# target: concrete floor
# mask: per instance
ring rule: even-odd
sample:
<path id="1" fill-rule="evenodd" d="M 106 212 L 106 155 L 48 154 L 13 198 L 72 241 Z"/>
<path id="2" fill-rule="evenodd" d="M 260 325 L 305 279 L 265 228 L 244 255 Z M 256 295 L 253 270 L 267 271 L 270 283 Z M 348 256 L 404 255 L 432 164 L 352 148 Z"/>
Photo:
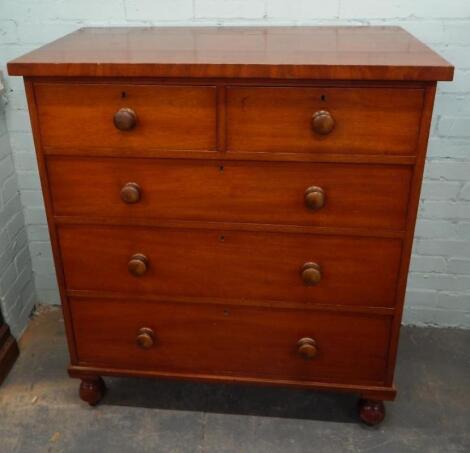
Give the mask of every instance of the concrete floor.
<path id="1" fill-rule="evenodd" d="M 10 375 L 0 389 L 0 453 L 21 452 L 101 452 L 165 452 L 245 452 L 249 453 L 344 452 L 434 452 L 439 453 L 470 452 L 470 331 L 446 329 L 403 328 L 396 380 L 399 391 L 397 401 L 387 404 L 387 418 L 379 428 L 368 428 L 357 423 L 355 413 L 356 398 L 352 395 L 269 388 L 197 384 L 180 382 L 134 379 L 106 379 L 109 391 L 99 407 L 90 408 L 77 397 L 78 381 L 68 378 L 66 371 L 68 361 L 62 320 L 59 310 L 48 310 L 35 317 L 20 343 L 21 355 Z"/>

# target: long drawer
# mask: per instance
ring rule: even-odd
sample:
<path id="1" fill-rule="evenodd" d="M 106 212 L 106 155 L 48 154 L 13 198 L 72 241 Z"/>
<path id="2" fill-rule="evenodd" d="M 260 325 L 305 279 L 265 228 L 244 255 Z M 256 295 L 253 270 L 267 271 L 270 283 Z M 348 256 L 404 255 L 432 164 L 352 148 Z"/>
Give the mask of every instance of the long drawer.
<path id="1" fill-rule="evenodd" d="M 63 158 L 49 157 L 47 167 L 52 194 L 54 214 L 65 216 L 82 216 L 216 221 L 337 227 L 365 227 L 400 230 L 404 228 L 411 173 L 411 168 L 404 166 L 246 162 L 219 162 L 195 160 L 153 159 Z"/>
<path id="2" fill-rule="evenodd" d="M 279 310 L 211 304 L 159 303 L 130 300 L 104 300 L 70 298 L 70 304 L 79 363 L 83 365 L 103 366 L 116 368 L 197 374 L 212 374 L 306 381 L 311 380 L 356 383 L 381 383 L 384 379 L 391 322 L 391 318 L 371 315 L 354 315 L 314 311 Z"/>
<path id="3" fill-rule="evenodd" d="M 41 144 L 46 147 L 59 148 L 70 154 L 78 153 L 81 148 L 112 148 L 116 151 L 123 150 L 155 149 L 174 150 L 214 150 L 216 141 L 216 88 L 211 86 L 139 85 L 130 84 L 36 83 L 35 94 L 40 121 Z"/>
<path id="4" fill-rule="evenodd" d="M 227 147 L 230 152 L 244 151 L 263 152 L 301 152 L 346 154 L 350 153 L 369 154 L 415 155 L 423 99 L 423 90 L 418 89 L 341 87 L 240 87 L 228 87 L 227 96 Z"/>
<path id="5" fill-rule="evenodd" d="M 389 239 L 240 231 L 229 231 L 198 229 L 184 229 L 61 225 L 58 230 L 67 288 L 71 290 L 84 290 L 179 297 L 216 298 L 249 301 L 259 300 L 391 307 L 395 301 L 395 289 L 401 254 L 401 239 Z"/>

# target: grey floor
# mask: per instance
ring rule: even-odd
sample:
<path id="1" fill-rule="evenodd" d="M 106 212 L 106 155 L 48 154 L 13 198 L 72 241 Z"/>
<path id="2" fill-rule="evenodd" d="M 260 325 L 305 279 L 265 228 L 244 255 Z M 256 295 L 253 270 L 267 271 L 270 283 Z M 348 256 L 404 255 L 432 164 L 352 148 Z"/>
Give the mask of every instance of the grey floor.
<path id="1" fill-rule="evenodd" d="M 212 385 L 137 379 L 107 379 L 109 392 L 98 407 L 90 408 L 77 398 L 78 381 L 68 378 L 66 371 L 68 360 L 64 336 L 64 327 L 59 310 L 51 310 L 36 316 L 21 341 L 21 356 L 10 375 L 0 389 L 0 453 L 21 452 L 166 452 L 246 452 L 250 453 L 343 452 L 470 452 L 470 331 L 443 329 L 403 328 L 402 333 L 396 380 L 399 391 L 397 401 L 387 404 L 387 418 L 379 428 L 367 428 L 357 423 L 355 413 L 356 398 L 352 395 L 256 387 Z"/>

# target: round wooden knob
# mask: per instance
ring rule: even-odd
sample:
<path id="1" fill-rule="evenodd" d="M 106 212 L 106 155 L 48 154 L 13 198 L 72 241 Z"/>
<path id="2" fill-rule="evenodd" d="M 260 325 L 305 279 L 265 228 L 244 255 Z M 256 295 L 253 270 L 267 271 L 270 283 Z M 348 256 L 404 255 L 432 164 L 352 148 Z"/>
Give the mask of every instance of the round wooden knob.
<path id="1" fill-rule="evenodd" d="M 130 131 L 136 126 L 137 122 L 137 118 L 136 114 L 132 109 L 128 108 L 122 108 L 115 113 L 113 121 L 116 128 L 122 131 Z"/>
<path id="2" fill-rule="evenodd" d="M 153 330 L 149 328 L 145 327 L 144 327 L 140 329 L 139 328 L 138 336 L 137 334 L 136 342 L 139 347 L 143 349 L 148 349 L 152 347 L 154 345 L 155 341 L 155 336 Z"/>
<path id="3" fill-rule="evenodd" d="M 141 191 L 140 187 L 137 183 L 129 182 L 122 187 L 120 194 L 122 201 L 126 203 L 131 204 L 139 202 L 141 197 Z"/>
<path id="4" fill-rule="evenodd" d="M 314 113 L 312 119 L 312 128 L 317 134 L 324 135 L 328 134 L 334 129 L 335 125 L 335 120 L 329 112 L 325 110 L 321 110 Z"/>
<path id="5" fill-rule="evenodd" d="M 313 359 L 318 353 L 318 348 L 315 340 L 308 337 L 304 337 L 297 342 L 298 352 L 300 356 L 307 360 Z"/>
<path id="6" fill-rule="evenodd" d="M 325 202 L 325 194 L 324 190 L 320 187 L 316 186 L 312 186 L 307 188 L 305 192 L 304 198 L 305 200 L 305 204 L 310 210 L 314 211 L 318 210 L 324 206 Z"/>
<path id="7" fill-rule="evenodd" d="M 141 276 L 147 271 L 148 265 L 148 260 L 146 256 L 142 254 L 138 253 L 133 255 L 128 263 L 128 269 L 129 273 L 136 277 Z"/>
<path id="8" fill-rule="evenodd" d="M 302 266 L 301 275 L 304 282 L 307 286 L 313 286 L 317 284 L 321 281 L 321 276 L 322 278 L 320 267 L 317 263 L 311 262 L 307 262 Z"/>

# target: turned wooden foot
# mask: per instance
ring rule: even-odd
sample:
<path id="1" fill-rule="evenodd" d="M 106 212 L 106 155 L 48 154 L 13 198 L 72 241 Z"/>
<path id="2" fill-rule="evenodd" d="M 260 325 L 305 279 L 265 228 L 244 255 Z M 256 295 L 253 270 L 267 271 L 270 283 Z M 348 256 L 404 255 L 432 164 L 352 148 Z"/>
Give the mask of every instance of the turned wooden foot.
<path id="1" fill-rule="evenodd" d="M 384 420 L 385 416 L 385 407 L 383 401 L 361 398 L 358 402 L 358 412 L 360 420 L 364 423 L 370 426 L 374 426 L 380 424 Z"/>
<path id="2" fill-rule="evenodd" d="M 89 405 L 94 406 L 101 400 L 105 393 L 106 389 L 105 384 L 103 380 L 100 376 L 94 376 L 90 377 L 82 377 L 79 389 L 79 395 L 81 399 L 89 404 Z"/>

